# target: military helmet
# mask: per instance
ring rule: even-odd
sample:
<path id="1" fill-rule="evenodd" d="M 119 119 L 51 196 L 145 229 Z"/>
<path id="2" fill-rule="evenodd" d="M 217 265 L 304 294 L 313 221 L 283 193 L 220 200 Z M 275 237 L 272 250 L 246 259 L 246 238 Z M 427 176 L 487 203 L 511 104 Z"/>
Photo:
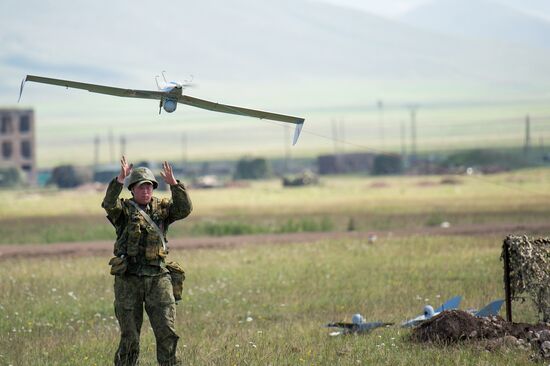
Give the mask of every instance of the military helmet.
<path id="1" fill-rule="evenodd" d="M 154 175 L 149 168 L 145 167 L 137 167 L 139 168 L 134 168 L 128 178 L 128 189 L 131 190 L 134 184 L 140 183 L 144 183 L 148 182 L 152 184 L 154 189 L 158 188 L 158 183 L 156 180 Z"/>

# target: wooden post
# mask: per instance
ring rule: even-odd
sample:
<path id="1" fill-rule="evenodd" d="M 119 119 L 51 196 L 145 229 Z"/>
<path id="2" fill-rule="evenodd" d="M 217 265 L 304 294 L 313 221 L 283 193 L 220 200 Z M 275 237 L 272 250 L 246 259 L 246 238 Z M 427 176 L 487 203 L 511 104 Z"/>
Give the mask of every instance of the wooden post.
<path id="1" fill-rule="evenodd" d="M 506 319 L 508 322 L 512 322 L 512 308 L 511 299 L 510 276 L 510 265 L 509 250 L 509 246 L 508 239 L 505 239 L 503 247 L 504 253 L 503 257 L 504 261 L 504 273 L 505 291 L 506 313 Z"/>

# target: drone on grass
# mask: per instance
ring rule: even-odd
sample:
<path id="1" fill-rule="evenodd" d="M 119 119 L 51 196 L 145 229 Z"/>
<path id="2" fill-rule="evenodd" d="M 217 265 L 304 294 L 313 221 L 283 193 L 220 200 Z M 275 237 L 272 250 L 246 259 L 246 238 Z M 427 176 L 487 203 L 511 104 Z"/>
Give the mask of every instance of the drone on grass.
<path id="1" fill-rule="evenodd" d="M 143 90 L 129 89 L 57 79 L 50 78 L 32 75 L 27 75 L 22 81 L 20 90 L 19 99 L 20 101 L 25 82 L 30 81 L 47 84 L 62 86 L 68 88 L 73 88 L 87 90 L 91 92 L 121 97 L 125 97 L 147 99 L 159 100 L 159 115 L 162 109 L 168 113 L 175 112 L 178 103 L 184 104 L 199 108 L 218 112 L 264 119 L 294 124 L 296 125 L 293 141 L 293 145 L 295 145 L 299 137 L 305 119 L 303 118 L 257 110 L 222 104 L 196 98 L 183 94 L 183 90 L 187 87 L 191 86 L 190 82 L 178 83 L 180 82 L 167 81 L 163 71 L 164 84 L 160 85 L 158 81 L 158 76 L 155 78 L 158 90 Z"/>

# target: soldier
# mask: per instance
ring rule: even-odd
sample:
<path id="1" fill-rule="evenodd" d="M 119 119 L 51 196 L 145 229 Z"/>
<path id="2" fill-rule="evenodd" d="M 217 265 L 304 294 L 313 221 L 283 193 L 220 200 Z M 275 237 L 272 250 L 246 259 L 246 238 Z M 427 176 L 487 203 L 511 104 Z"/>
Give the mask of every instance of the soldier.
<path id="1" fill-rule="evenodd" d="M 170 186 L 172 199 L 159 199 L 151 195 L 158 184 L 150 169 L 143 167 L 133 168 L 122 156 L 120 174 L 110 182 L 102 206 L 107 211 L 107 217 L 116 229 L 117 239 L 114 246 L 114 257 L 111 261 L 111 274 L 115 275 L 114 288 L 115 298 L 114 305 L 121 332 L 121 337 L 114 361 L 115 365 L 138 365 L 140 331 L 143 318 L 143 304 L 148 315 L 156 338 L 157 360 L 160 365 L 180 365 L 181 361 L 177 358 L 176 351 L 177 342 L 179 338 L 175 332 L 175 301 L 170 274 L 165 262 L 167 253 L 165 237 L 168 227 L 172 222 L 187 217 L 193 208 L 185 186 L 174 178 L 172 167 L 165 161 L 163 165 L 162 178 Z M 125 179 L 128 175 L 128 188 L 132 193 L 132 199 L 118 199 Z"/>

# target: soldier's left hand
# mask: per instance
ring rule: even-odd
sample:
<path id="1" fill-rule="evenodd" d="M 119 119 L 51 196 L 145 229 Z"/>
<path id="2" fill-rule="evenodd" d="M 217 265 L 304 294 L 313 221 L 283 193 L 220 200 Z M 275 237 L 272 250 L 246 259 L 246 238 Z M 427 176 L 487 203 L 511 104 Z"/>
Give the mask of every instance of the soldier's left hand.
<path id="1" fill-rule="evenodd" d="M 177 180 L 174 176 L 172 168 L 170 164 L 165 161 L 163 164 L 163 171 L 160 172 L 160 174 L 163 179 L 167 184 L 171 185 L 175 185 L 177 184 Z"/>

